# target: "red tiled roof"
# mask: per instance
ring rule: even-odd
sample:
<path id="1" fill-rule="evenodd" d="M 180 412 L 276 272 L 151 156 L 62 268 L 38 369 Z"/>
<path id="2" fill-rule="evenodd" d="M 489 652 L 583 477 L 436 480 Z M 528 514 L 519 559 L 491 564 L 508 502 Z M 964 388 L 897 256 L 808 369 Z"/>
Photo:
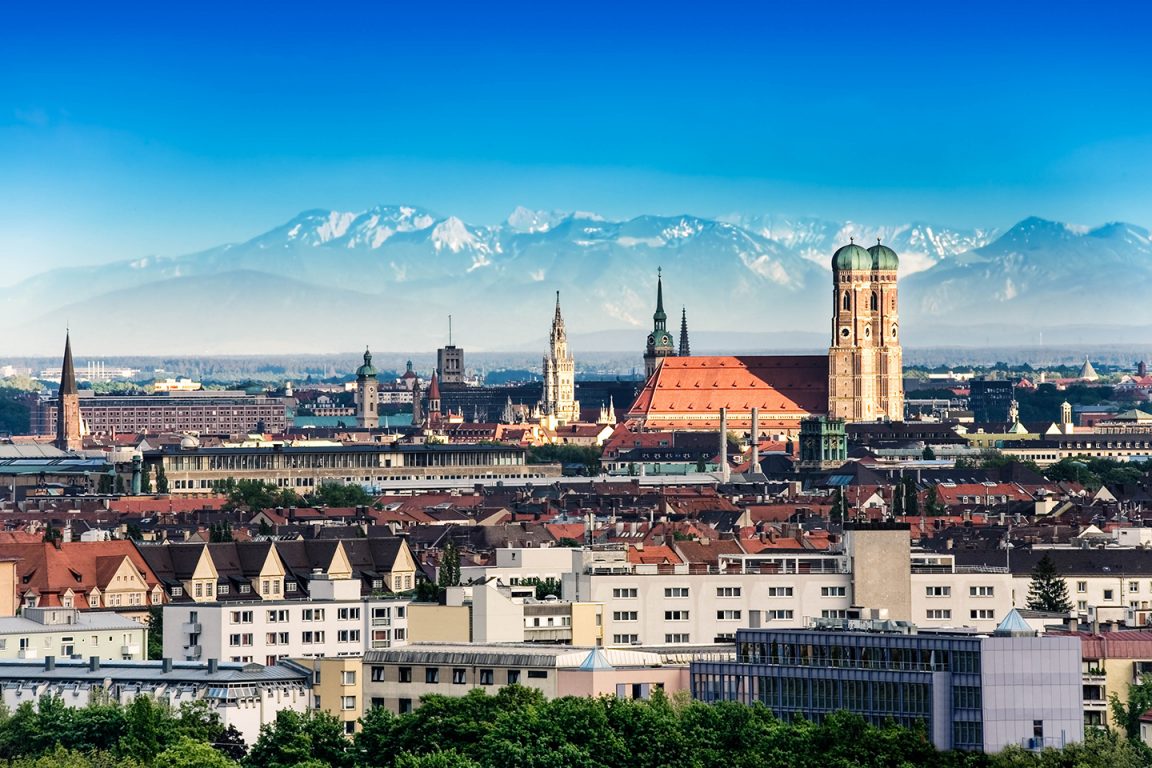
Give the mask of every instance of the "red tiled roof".
<path id="1" fill-rule="evenodd" d="M 784 423 L 807 415 L 827 413 L 828 393 L 828 356 L 815 356 L 729 356 L 666 358 L 646 385 L 629 411 L 629 418 L 642 418 L 650 428 L 656 422 L 682 423 L 691 420 L 695 429 L 704 427 L 696 422 L 708 422 L 717 426 L 719 408 L 728 408 L 730 427 L 749 428 L 751 408 L 758 408 L 763 426 L 770 428 L 779 420 Z"/>

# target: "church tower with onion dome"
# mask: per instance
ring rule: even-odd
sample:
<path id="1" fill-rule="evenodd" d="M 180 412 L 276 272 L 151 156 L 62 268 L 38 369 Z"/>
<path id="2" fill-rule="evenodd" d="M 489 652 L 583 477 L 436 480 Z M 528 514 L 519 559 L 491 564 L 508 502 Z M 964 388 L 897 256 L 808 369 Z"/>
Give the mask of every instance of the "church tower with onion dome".
<path id="1" fill-rule="evenodd" d="M 378 399 L 378 374 L 372 363 L 372 356 L 367 347 L 363 357 L 363 363 L 356 371 L 356 412 L 357 424 L 360 428 L 371 429 L 379 428 Z"/>
<path id="2" fill-rule="evenodd" d="M 829 352 L 829 391 L 828 416 L 852 422 L 866 422 L 880 420 L 903 421 L 902 349 L 900 345 L 898 305 L 898 258 L 894 251 L 878 242 L 868 250 L 852 242 L 836 251 L 832 258 L 833 300 L 832 342 Z"/>

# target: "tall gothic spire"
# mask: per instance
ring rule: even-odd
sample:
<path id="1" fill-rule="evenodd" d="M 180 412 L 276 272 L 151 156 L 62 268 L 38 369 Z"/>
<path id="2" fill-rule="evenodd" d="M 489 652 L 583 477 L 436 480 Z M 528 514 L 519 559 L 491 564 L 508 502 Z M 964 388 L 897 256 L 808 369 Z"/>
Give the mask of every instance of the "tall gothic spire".
<path id="1" fill-rule="evenodd" d="M 66 331 L 66 341 L 64 353 L 59 393 L 61 395 L 74 395 L 78 394 L 72 353 L 70 345 L 70 332 Z"/>
<path id="2" fill-rule="evenodd" d="M 678 356 L 682 357 L 686 357 L 690 356 L 690 351 L 688 331 L 686 316 L 686 308 L 682 307 L 682 317 L 680 333 Z"/>
<path id="3" fill-rule="evenodd" d="M 82 418 L 79 406 L 79 398 L 70 341 L 70 334 L 66 333 L 66 339 L 57 405 L 55 446 L 64 451 L 76 451 L 82 449 Z"/>
<path id="4" fill-rule="evenodd" d="M 657 303 L 656 311 L 653 316 L 654 322 L 654 328 L 657 330 L 662 330 L 666 328 L 666 323 L 667 317 L 663 307 L 662 282 L 662 271 L 658 266 L 658 280 Z"/>

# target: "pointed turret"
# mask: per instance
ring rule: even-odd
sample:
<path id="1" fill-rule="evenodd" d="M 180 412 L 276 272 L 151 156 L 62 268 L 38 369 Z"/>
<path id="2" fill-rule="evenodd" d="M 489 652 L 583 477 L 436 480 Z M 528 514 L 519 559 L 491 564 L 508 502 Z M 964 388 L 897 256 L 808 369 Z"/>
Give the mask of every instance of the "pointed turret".
<path id="1" fill-rule="evenodd" d="M 656 310 L 653 315 L 653 331 L 648 335 L 644 354 L 646 377 L 650 378 L 664 358 L 676 355 L 676 349 L 673 338 L 667 330 L 667 317 L 663 307 L 662 284 L 662 272 L 658 267 L 657 302 Z"/>
<path id="2" fill-rule="evenodd" d="M 78 394 L 72 353 L 70 343 L 70 332 L 66 331 L 66 340 L 62 368 L 59 393 L 63 395 L 67 394 L 72 395 Z"/>
<path id="3" fill-rule="evenodd" d="M 686 357 L 690 356 L 690 349 L 687 323 L 686 316 L 686 308 L 682 308 L 682 317 L 680 333 L 678 356 L 682 357 Z"/>
<path id="4" fill-rule="evenodd" d="M 1078 378 L 1084 381 L 1095 381 L 1099 379 L 1099 376 L 1094 369 L 1087 356 L 1082 367 Z"/>
<path id="5" fill-rule="evenodd" d="M 428 394 L 428 409 L 429 415 L 434 414 L 439 414 L 441 411 L 441 397 L 437 374 L 434 370 L 431 379 Z"/>
<path id="6" fill-rule="evenodd" d="M 66 332 L 66 339 L 58 398 L 55 447 L 65 451 L 75 451 L 82 449 L 82 429 L 78 390 L 76 380 L 73 358 L 70 343 L 70 333 Z"/>
<path id="7" fill-rule="evenodd" d="M 653 317 L 657 329 L 661 329 L 666 327 L 666 323 L 667 317 L 663 307 L 662 284 L 662 270 L 658 268 L 657 304 Z"/>

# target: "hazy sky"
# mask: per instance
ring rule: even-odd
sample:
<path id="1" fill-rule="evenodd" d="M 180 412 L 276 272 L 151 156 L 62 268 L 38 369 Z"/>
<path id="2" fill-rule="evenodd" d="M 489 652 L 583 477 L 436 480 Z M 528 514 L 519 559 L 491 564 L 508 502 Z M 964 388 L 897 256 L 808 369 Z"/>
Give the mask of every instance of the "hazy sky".
<path id="1" fill-rule="evenodd" d="M 767 213 L 806 214 L 889 223 L 920 219 L 956 225 L 1006 226 L 1029 214 L 1088 224 L 1117 219 L 1152 225 L 1152 5 L 984 3 L 615 3 L 155 3 L 9 3 L 0 29 L 0 284 L 59 265 L 185 252 L 253 236 L 310 207 L 360 210 L 376 203 L 413 203 L 482 224 L 502 220 L 514 206 L 595 211 L 606 215 Z"/>

